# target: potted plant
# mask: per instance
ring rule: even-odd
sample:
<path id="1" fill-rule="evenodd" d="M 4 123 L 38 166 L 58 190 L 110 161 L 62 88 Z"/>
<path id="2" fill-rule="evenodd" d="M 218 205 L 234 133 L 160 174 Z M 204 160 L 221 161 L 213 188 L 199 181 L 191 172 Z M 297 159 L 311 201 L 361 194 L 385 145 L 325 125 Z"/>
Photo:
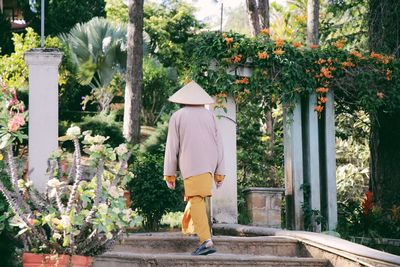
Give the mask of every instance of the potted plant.
<path id="1" fill-rule="evenodd" d="M 48 177 L 47 187 L 44 192 L 38 192 L 31 181 L 18 173 L 17 166 L 13 153 L 13 141 L 25 138 L 21 131 L 26 116 L 22 102 L 18 101 L 13 90 L 10 95 L 4 87 L 4 93 L 0 98 L 9 104 L 1 108 L 0 125 L 0 147 L 7 163 L 7 173 L 10 179 L 10 183 L 0 183 L 0 191 L 6 199 L 14 215 L 10 225 L 19 227 L 20 231 L 17 236 L 22 239 L 25 252 L 22 257 L 24 266 L 71 266 L 78 267 L 89 266 L 92 261 L 90 256 L 98 255 L 111 248 L 114 243 L 121 238 L 126 228 L 135 224 L 137 219 L 132 210 L 125 205 L 124 188 L 132 175 L 127 169 L 127 162 L 130 156 L 128 147 L 123 144 L 114 149 L 105 143 L 107 138 L 100 136 L 92 136 L 90 130 L 81 134 L 80 128 L 75 126 L 68 129 L 66 135 L 59 140 L 64 141 L 73 141 L 75 150 L 73 160 L 66 176 L 60 163 L 66 153 L 60 149 L 54 153 L 49 160 Z M 87 170 L 83 169 L 80 141 L 83 137 L 83 152 L 87 154 Z"/>

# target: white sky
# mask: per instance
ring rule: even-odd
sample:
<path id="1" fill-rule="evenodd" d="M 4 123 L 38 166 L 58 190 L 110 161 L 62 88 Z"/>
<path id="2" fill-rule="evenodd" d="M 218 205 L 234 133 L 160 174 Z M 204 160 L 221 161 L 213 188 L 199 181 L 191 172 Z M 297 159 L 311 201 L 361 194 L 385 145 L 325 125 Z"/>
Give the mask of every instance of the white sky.
<path id="1" fill-rule="evenodd" d="M 245 6 L 246 0 L 191 0 L 185 0 L 195 6 L 197 9 L 196 16 L 199 20 L 203 21 L 210 17 L 215 17 L 220 18 L 220 14 L 221 10 L 220 11 L 221 4 L 223 1 L 224 9 L 234 8 L 242 4 Z M 282 5 L 286 4 L 287 0 L 273 0 L 270 2 L 277 2 Z"/>

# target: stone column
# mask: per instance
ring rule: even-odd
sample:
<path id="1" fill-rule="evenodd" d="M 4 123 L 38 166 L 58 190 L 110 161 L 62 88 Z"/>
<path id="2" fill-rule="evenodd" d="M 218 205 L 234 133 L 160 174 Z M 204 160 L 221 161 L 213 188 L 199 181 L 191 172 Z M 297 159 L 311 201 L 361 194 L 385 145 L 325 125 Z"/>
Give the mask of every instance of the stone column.
<path id="1" fill-rule="evenodd" d="M 215 109 L 211 106 L 210 109 L 214 111 L 217 118 L 217 125 L 219 133 L 221 137 L 224 148 L 224 154 L 226 170 L 226 175 L 224 183 L 219 189 L 213 188 L 211 208 L 212 210 L 212 216 L 213 220 L 219 223 L 237 223 L 238 212 L 237 207 L 237 168 L 236 145 L 236 105 L 233 97 L 229 96 L 225 105 L 227 112 L 219 108 Z"/>
<path id="2" fill-rule="evenodd" d="M 284 156 L 285 178 L 285 192 L 287 220 L 286 224 L 288 229 L 299 230 L 304 229 L 303 212 L 300 205 L 304 202 L 303 190 L 301 188 L 303 181 L 303 153 L 302 130 L 301 105 L 300 97 L 298 96 L 294 104 L 293 112 L 290 112 L 284 109 Z"/>
<path id="3" fill-rule="evenodd" d="M 318 113 L 314 109 L 317 102 L 317 97 L 315 93 L 311 93 L 307 99 L 307 103 L 304 103 L 305 107 L 305 120 L 304 124 L 305 128 L 305 136 L 303 136 L 305 145 L 303 149 L 305 150 L 305 156 L 304 160 L 305 164 L 305 169 L 304 182 L 308 184 L 310 189 L 309 196 L 309 202 L 311 210 L 316 210 L 321 211 L 320 198 L 320 158 L 319 135 L 319 123 Z M 321 232 L 321 225 L 316 223 L 314 214 L 311 219 L 312 227 L 313 232 Z"/>
<path id="4" fill-rule="evenodd" d="M 30 178 L 33 182 L 35 187 L 42 192 L 44 191 L 48 178 L 46 174 L 47 168 L 47 162 L 51 153 L 58 148 L 58 68 L 62 58 L 62 54 L 56 49 L 33 49 L 25 53 L 25 61 L 29 69 L 29 139 L 29 168 Z"/>
<path id="5" fill-rule="evenodd" d="M 337 199 L 336 176 L 336 159 L 335 126 L 334 97 L 334 93 L 331 89 L 327 94 L 328 102 L 327 100 L 324 120 L 325 128 L 324 138 L 325 140 L 324 148 L 325 152 L 325 157 L 324 157 L 326 169 L 325 170 L 325 181 L 321 184 L 324 186 L 323 190 L 323 194 L 325 198 L 323 202 L 326 206 L 326 211 L 324 215 L 327 217 L 327 226 L 328 230 L 335 230 L 337 225 Z"/>

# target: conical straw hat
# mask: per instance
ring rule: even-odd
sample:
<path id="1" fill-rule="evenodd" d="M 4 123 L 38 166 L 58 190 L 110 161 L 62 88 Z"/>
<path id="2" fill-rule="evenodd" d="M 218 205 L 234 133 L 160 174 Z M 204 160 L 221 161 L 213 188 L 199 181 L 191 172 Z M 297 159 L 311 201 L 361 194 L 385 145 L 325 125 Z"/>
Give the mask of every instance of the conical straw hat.
<path id="1" fill-rule="evenodd" d="M 206 93 L 206 91 L 199 85 L 196 82 L 192 81 L 191 82 L 187 84 L 179 90 L 172 95 L 168 100 L 171 102 L 182 104 L 195 105 L 202 105 L 215 103 L 212 97 Z"/>

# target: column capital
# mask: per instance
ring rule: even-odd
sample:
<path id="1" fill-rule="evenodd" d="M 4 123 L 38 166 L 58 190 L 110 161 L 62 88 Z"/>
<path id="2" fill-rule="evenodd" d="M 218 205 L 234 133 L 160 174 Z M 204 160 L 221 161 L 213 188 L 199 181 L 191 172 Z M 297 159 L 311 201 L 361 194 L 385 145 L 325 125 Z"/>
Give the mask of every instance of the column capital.
<path id="1" fill-rule="evenodd" d="M 62 57 L 63 55 L 58 49 L 54 48 L 34 48 L 24 53 L 24 59 L 27 65 L 36 65 L 53 66 L 58 67 L 61 62 Z"/>

